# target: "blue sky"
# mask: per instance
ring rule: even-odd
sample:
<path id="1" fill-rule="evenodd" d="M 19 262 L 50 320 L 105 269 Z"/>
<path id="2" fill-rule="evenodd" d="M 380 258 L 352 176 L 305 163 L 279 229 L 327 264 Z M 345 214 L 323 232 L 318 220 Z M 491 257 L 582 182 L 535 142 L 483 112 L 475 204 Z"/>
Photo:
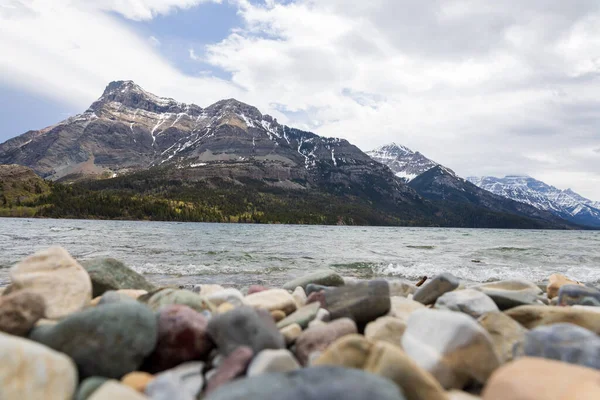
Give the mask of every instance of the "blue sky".
<path id="1" fill-rule="evenodd" d="M 250 104 L 288 124 L 327 136 L 345 138 L 365 150 L 390 142 L 401 143 L 455 170 L 460 176 L 527 174 L 564 189 L 569 187 L 600 201 L 600 3 L 596 0 L 502 0 L 436 0 L 416 2 L 412 0 L 93 0 L 2 0 L 0 8 L 0 142 L 29 130 L 45 127 L 85 110 L 112 80 L 131 79 L 152 93 L 203 106 L 231 96 Z"/>

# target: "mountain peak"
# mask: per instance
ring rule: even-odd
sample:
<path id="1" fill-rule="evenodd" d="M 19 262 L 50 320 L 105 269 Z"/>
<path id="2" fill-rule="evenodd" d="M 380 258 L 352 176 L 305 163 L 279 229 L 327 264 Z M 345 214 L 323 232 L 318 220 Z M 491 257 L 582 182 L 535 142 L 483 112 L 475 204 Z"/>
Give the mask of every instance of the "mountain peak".
<path id="1" fill-rule="evenodd" d="M 120 81 L 113 81 L 108 84 L 104 91 L 102 97 L 108 96 L 116 92 L 120 92 L 122 93 L 135 90 L 135 91 L 144 92 L 142 88 L 133 81 L 129 80 L 122 80 Z"/>
<path id="2" fill-rule="evenodd" d="M 408 183 L 416 177 L 432 168 L 438 164 L 424 156 L 419 152 L 415 152 L 404 146 L 393 143 L 381 146 L 366 153 L 374 160 L 388 166 L 395 174 L 399 178 Z"/>

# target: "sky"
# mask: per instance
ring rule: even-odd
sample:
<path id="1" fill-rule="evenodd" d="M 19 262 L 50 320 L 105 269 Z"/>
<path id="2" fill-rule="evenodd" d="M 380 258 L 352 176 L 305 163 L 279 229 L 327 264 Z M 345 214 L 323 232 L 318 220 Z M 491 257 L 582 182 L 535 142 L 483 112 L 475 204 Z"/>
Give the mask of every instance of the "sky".
<path id="1" fill-rule="evenodd" d="M 456 171 L 460 176 L 527 174 L 563 189 L 571 188 L 593 200 L 600 200 L 600 2 L 596 0 L 368 0 L 0 0 L 0 142 L 29 130 L 42 128 L 84 111 L 112 80 L 133 80 L 151 93 L 205 106 L 232 96 L 278 118 L 279 122 L 327 136 L 345 138 L 365 151 L 390 142 L 403 144 Z"/>

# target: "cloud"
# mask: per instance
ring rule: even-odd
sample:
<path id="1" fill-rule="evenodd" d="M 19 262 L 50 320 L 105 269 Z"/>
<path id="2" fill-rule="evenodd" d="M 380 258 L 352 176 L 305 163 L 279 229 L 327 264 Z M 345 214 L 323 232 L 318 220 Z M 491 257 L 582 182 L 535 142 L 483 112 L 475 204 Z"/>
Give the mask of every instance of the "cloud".
<path id="1" fill-rule="evenodd" d="M 189 55 L 190 59 L 194 60 L 195 61 L 200 61 L 201 59 L 201 57 L 197 55 L 194 49 L 190 48 L 189 51 Z"/>
<path id="2" fill-rule="evenodd" d="M 161 45 L 161 41 L 154 36 L 150 36 L 148 39 L 151 45 L 155 47 L 160 47 Z"/>
<path id="3" fill-rule="evenodd" d="M 129 19 L 136 20 L 149 20 L 160 14 L 167 14 L 176 9 L 183 9 L 190 8 L 204 2 L 210 2 L 221 3 L 221 0 L 95 0 L 91 2 L 83 0 L 79 0 L 77 3 L 85 4 L 88 8 L 109 11 L 113 11 L 121 14 Z"/>

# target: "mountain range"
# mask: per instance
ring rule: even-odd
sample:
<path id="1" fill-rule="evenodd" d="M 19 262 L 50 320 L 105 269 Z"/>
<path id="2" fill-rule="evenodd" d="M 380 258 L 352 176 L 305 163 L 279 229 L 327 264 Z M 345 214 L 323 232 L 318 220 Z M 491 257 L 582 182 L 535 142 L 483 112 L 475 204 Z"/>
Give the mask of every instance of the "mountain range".
<path id="1" fill-rule="evenodd" d="M 51 194 L 39 196 L 30 206 L 38 207 L 42 216 L 211 221 L 227 221 L 441 226 L 545 228 L 565 228 L 576 227 L 551 213 L 484 191 L 422 155 L 396 145 L 385 146 L 367 154 L 346 140 L 324 137 L 283 125 L 254 107 L 232 99 L 220 101 L 205 108 L 154 95 L 131 81 L 117 81 L 109 84 L 100 98 L 84 112 L 47 128 L 27 132 L 0 145 L 0 164 L 16 164 L 28 167 L 41 177 L 54 182 Z"/>

